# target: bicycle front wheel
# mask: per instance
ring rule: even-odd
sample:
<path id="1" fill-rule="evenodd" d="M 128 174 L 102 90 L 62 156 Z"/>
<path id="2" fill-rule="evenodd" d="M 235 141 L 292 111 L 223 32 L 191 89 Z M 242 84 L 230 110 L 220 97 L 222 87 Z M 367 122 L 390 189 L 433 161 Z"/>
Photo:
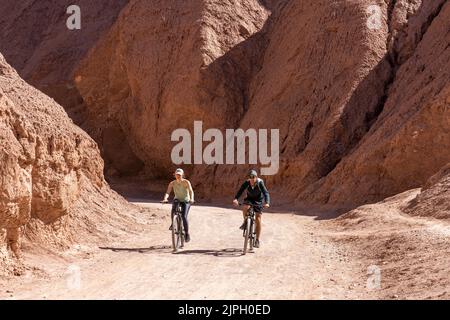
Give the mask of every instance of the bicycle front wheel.
<path id="1" fill-rule="evenodd" d="M 177 249 L 178 251 L 180 239 L 179 218 L 177 215 L 174 215 L 172 222 L 172 245 L 173 249 L 176 253 Z"/>
<path id="2" fill-rule="evenodd" d="M 179 225 L 179 247 L 182 248 L 184 247 L 185 239 L 185 233 L 182 219 L 179 217 L 178 221 Z"/>
<path id="3" fill-rule="evenodd" d="M 250 223 L 251 225 L 250 230 L 249 243 L 250 251 L 253 251 L 254 244 L 255 244 L 256 235 L 255 228 L 256 230 L 255 222 L 252 218 Z"/>
<path id="4" fill-rule="evenodd" d="M 244 243 L 243 254 L 244 256 L 247 252 L 248 245 L 251 231 L 251 219 L 249 218 L 247 218 L 244 234 Z"/>

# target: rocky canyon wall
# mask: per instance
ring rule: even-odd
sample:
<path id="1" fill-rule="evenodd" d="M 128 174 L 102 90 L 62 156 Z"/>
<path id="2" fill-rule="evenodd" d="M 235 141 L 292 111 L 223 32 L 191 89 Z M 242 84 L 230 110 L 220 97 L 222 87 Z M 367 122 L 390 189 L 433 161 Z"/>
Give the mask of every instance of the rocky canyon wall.
<path id="1" fill-rule="evenodd" d="M 72 55 L 61 49 L 64 32 L 42 32 L 45 46 L 22 47 L 2 43 L 3 49 L 15 56 L 42 57 L 38 60 L 17 59 L 17 64 L 27 77 L 38 85 L 59 82 L 53 79 L 71 79 L 79 100 L 83 127 L 99 144 L 110 175 L 133 175 L 144 170 L 150 178 L 168 177 L 175 166 L 171 160 L 171 133 L 178 128 L 192 129 L 194 120 L 203 121 L 204 128 L 280 129 L 280 168 L 278 174 L 265 177 L 268 185 L 277 195 L 278 202 L 293 201 L 301 203 L 352 206 L 376 201 L 411 188 L 420 187 L 450 160 L 449 104 L 450 54 L 449 45 L 450 2 L 445 0 L 328 1 L 324 0 L 284 1 L 234 0 L 142 1 L 120 1 L 112 7 L 101 1 L 94 5 L 80 4 L 88 9 L 88 27 L 93 30 L 82 52 Z M 206 198 L 234 193 L 250 165 L 196 165 L 185 167 L 199 194 Z M 32 76 L 46 73 L 27 71 L 37 67 L 59 70 L 45 50 L 71 56 L 71 76 Z M 1 18 L 2 33 L 11 37 L 13 25 L 30 26 L 26 15 L 20 15 L 24 22 L 8 18 Z M 39 13 L 39 6 L 33 1 L 20 12 Z M 44 29 L 53 30 L 55 25 L 49 22 Z M 102 19 L 97 17 L 103 7 Z"/>
<path id="2" fill-rule="evenodd" d="M 110 222 L 116 221 L 121 210 L 131 211 L 136 210 L 119 196 L 110 190 L 104 179 L 103 172 L 103 163 L 96 143 L 83 131 L 74 125 L 61 106 L 53 100 L 21 79 L 15 70 L 0 56 L 0 157 L 1 161 L 0 172 L 0 229 L 6 230 L 0 242 L 6 241 L 9 247 L 19 256 L 19 242 L 22 235 L 33 241 L 49 245 L 65 246 L 87 234 L 99 236 L 103 223 L 91 224 L 101 216 L 109 215 Z"/>

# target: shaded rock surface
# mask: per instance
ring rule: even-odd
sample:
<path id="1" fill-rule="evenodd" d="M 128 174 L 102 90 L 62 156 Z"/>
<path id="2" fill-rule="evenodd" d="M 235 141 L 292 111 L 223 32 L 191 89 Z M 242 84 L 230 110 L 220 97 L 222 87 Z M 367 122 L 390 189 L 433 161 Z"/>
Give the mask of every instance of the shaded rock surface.
<path id="1" fill-rule="evenodd" d="M 408 189 L 420 187 L 450 159 L 450 33 L 450 1 L 441 1 L 441 7 L 436 0 L 419 5 L 412 21 L 417 24 L 417 19 L 422 18 L 420 28 L 411 23 L 408 29 L 411 34 L 415 34 L 410 29 L 420 30 L 421 36 L 416 37 L 414 50 L 406 54 L 393 49 L 389 52 L 393 75 L 392 81 L 387 88 L 385 100 L 379 116 L 352 153 L 342 160 L 331 174 L 307 191 L 315 200 L 336 203 L 361 203 L 372 202 Z M 430 10 L 430 3 L 435 3 L 435 10 Z M 399 57 L 403 57 L 404 63 L 398 61 Z"/>
<path id="2" fill-rule="evenodd" d="M 74 1 L 64 0 L 60 1 L 46 0 L 39 1 L 27 0 L 17 2 L 6 0 L 0 0 L 0 6 L 2 13 L 0 20 L 0 50 L 8 61 L 19 73 L 22 78 L 32 85 L 53 98 L 64 107 L 66 111 L 76 124 L 81 126 L 86 130 L 96 128 L 88 128 L 83 124 L 86 120 L 86 109 L 83 99 L 74 84 L 74 71 L 81 60 L 110 27 L 113 23 L 121 9 L 127 4 L 129 0 L 110 0 L 92 1 L 86 0 Z M 69 30 L 66 24 L 68 17 L 67 8 L 74 4 L 79 5 L 81 12 L 81 30 Z M 105 156 L 107 165 L 109 165 L 109 158 Z M 104 154 L 101 143 L 100 150 Z"/>
<path id="3" fill-rule="evenodd" d="M 132 219 L 120 213 L 138 211 L 110 189 L 103 177 L 103 162 L 96 144 L 86 133 L 72 123 L 62 107 L 52 99 L 23 81 L 12 67 L 8 65 L 4 58 L 0 54 L 0 157 L 1 161 L 0 176 L 0 243 L 5 244 L 19 257 L 19 237 L 24 236 L 33 243 L 58 247 L 67 247 L 74 241 L 85 240 L 91 237 L 101 237 L 106 215 L 110 218 L 107 225 L 114 226 L 114 221 Z"/>

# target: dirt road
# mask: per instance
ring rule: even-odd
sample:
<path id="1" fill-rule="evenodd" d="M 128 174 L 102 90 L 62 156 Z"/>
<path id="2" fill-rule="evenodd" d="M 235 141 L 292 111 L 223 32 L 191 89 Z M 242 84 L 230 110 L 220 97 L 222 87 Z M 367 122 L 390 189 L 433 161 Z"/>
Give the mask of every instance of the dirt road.
<path id="1" fill-rule="evenodd" d="M 314 217 L 288 213 L 264 213 L 261 247 L 254 253 L 242 256 L 241 251 L 243 239 L 238 228 L 242 221 L 240 211 L 229 208 L 198 206 L 192 208 L 190 216 L 192 241 L 180 253 L 174 254 L 170 250 L 169 216 L 169 206 L 142 202 L 138 205 L 149 207 L 160 216 L 165 217 L 143 229 L 141 234 L 122 239 L 114 239 L 108 247 L 82 247 L 74 254 L 79 258 L 56 259 L 52 262 L 39 260 L 36 256 L 29 257 L 43 269 L 46 275 L 41 280 L 25 276 L 9 282 L 7 290 L 1 290 L 0 298 L 17 299 L 206 299 L 319 299 L 342 298 L 370 298 L 375 294 L 366 289 L 366 273 L 368 265 L 354 259 L 343 247 L 339 247 L 329 238 L 327 229 L 321 230 L 321 222 Z"/>

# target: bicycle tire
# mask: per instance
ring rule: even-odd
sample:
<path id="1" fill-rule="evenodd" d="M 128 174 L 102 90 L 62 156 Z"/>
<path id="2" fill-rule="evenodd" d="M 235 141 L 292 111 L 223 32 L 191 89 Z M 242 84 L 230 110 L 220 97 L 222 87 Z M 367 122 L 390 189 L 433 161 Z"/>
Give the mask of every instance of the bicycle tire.
<path id="1" fill-rule="evenodd" d="M 179 227 L 178 229 L 180 230 L 179 234 L 180 246 L 178 247 L 182 248 L 184 247 L 185 241 L 185 233 L 182 219 L 179 217 L 178 219 Z"/>
<path id="2" fill-rule="evenodd" d="M 248 242 L 250 237 L 250 233 L 251 229 L 250 230 L 251 224 L 251 220 L 248 216 L 246 223 L 245 229 L 244 242 L 243 255 L 246 255 L 248 246 Z"/>
<path id="3" fill-rule="evenodd" d="M 178 221 L 179 220 L 177 215 L 174 215 L 172 222 L 172 243 L 173 251 L 175 251 L 175 253 L 178 249 L 179 237 L 179 233 L 180 233 Z"/>
<path id="4" fill-rule="evenodd" d="M 251 236 L 249 237 L 250 243 L 249 242 L 250 251 L 253 251 L 254 246 L 255 242 L 255 221 L 252 219 L 249 220 L 251 221 L 250 234 Z"/>

